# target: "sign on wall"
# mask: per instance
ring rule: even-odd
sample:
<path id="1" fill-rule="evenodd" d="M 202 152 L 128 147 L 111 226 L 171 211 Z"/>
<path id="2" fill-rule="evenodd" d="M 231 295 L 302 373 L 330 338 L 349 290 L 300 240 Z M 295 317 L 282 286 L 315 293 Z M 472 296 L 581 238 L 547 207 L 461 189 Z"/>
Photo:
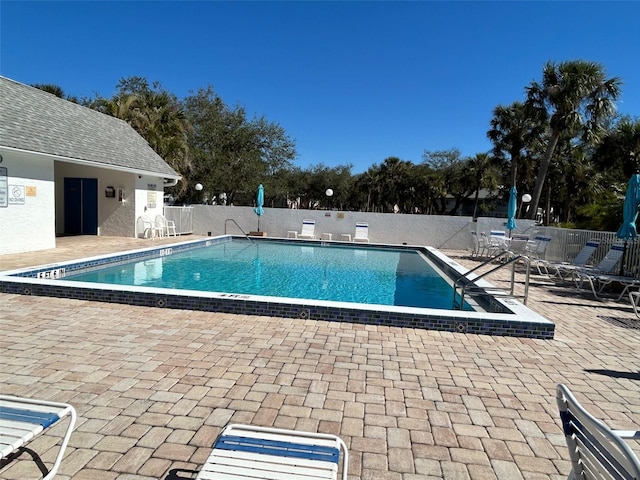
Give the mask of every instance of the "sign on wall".
<path id="1" fill-rule="evenodd" d="M 9 205 L 25 205 L 25 186 L 21 185 L 9 185 L 9 192 L 8 201 Z"/>
<path id="2" fill-rule="evenodd" d="M 8 171 L 6 167 L 0 167 L 0 207 L 8 207 Z"/>
<path id="3" fill-rule="evenodd" d="M 157 204 L 157 198 L 156 185 L 154 184 L 148 184 L 147 187 L 147 208 L 156 208 Z"/>

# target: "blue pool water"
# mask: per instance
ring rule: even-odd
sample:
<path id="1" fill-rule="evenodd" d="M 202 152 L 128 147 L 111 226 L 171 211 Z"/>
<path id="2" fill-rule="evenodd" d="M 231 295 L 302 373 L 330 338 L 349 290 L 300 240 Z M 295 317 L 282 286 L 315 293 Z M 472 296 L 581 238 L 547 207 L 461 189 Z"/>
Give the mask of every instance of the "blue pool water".
<path id="1" fill-rule="evenodd" d="M 384 248 L 357 248 L 326 244 L 299 244 L 292 242 L 254 242 L 237 239 L 230 242 L 192 249 L 172 254 L 65 276 L 65 280 L 123 285 L 127 285 L 294 298 L 442 309 L 450 310 L 452 305 L 452 287 L 418 251 Z"/>

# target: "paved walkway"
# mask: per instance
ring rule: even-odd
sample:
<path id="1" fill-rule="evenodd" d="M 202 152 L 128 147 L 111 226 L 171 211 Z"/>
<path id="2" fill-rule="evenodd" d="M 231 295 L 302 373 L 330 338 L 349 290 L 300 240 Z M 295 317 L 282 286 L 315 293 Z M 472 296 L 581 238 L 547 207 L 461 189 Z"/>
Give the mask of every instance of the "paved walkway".
<path id="1" fill-rule="evenodd" d="M 617 429 L 640 425 L 640 325 L 627 302 L 601 302 L 568 286 L 557 286 L 537 276 L 530 290 L 529 307 L 557 323 L 555 339 L 550 341 L 469 335 L 407 329 L 149 308 L 30 296 L 0 295 L 0 392 L 70 402 L 78 409 L 79 421 L 57 479 L 94 480 L 192 479 L 201 467 L 219 430 L 230 421 L 341 434 L 351 450 L 350 479 L 378 480 L 475 479 L 566 479 L 570 467 L 555 405 L 555 385 L 563 381 L 595 415 Z M 58 239 L 57 250 L 0 257 L 0 270 L 147 246 L 150 240 L 79 237 Z M 36 451 L 48 465 L 53 456 L 55 435 L 43 435 L 18 457 L 0 466 L 0 478 L 11 480 L 37 477 Z M 476 265 L 461 252 L 445 252 L 463 264 Z M 507 277 L 506 271 L 488 279 L 499 286 Z"/>

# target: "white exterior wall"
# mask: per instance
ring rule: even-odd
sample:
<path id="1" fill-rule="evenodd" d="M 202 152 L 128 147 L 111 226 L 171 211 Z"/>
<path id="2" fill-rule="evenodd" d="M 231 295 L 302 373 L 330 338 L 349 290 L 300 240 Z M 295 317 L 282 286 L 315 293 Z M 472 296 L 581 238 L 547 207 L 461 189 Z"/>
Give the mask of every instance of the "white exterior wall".
<path id="1" fill-rule="evenodd" d="M 64 233 L 64 178 L 96 178 L 98 185 L 98 235 L 105 236 L 116 236 L 133 237 L 135 233 L 135 216 L 134 193 L 136 175 L 129 173 L 58 161 L 55 165 L 55 180 L 58 187 L 56 195 L 56 232 L 59 236 Z M 109 186 L 116 190 L 116 197 L 106 197 L 105 190 Z M 120 202 L 117 197 L 117 191 L 120 187 L 124 191 L 124 201 Z"/>
<path id="2" fill-rule="evenodd" d="M 260 219 L 260 230 L 267 233 L 269 237 L 286 237 L 289 230 L 300 232 L 303 219 L 311 219 L 316 221 L 315 233 L 318 239 L 322 233 L 332 233 L 332 240 L 340 240 L 340 234 L 354 235 L 356 222 L 366 222 L 369 226 L 369 236 L 371 243 L 379 243 L 423 245 L 447 249 L 467 249 L 471 247 L 471 238 L 470 231 L 489 231 L 493 229 L 505 230 L 506 219 L 481 217 L 474 223 L 471 217 L 358 212 L 293 209 L 279 209 L 265 208 L 265 213 Z M 251 207 L 243 207 L 194 205 L 194 234 L 218 236 L 225 233 L 225 219 L 233 219 L 245 233 L 257 230 L 258 218 Z M 512 233 L 521 233 L 534 224 L 532 220 L 517 220 L 518 228 Z M 237 226 L 232 222 L 227 222 L 227 234 L 241 234 Z"/>
<path id="3" fill-rule="evenodd" d="M 164 203 L 164 178 L 141 175 L 136 175 L 135 178 L 135 236 L 139 237 L 143 235 L 144 231 L 141 223 L 138 221 L 142 215 L 149 217 L 151 220 L 155 220 L 156 215 L 162 215 Z"/>
<path id="4" fill-rule="evenodd" d="M 55 209 L 54 162 L 50 159 L 45 159 L 22 153 L 4 150 L 1 152 L 3 160 L 0 167 L 7 167 L 8 201 L 9 205 L 5 207 L 0 206 L 0 255 L 14 253 L 55 248 Z"/>

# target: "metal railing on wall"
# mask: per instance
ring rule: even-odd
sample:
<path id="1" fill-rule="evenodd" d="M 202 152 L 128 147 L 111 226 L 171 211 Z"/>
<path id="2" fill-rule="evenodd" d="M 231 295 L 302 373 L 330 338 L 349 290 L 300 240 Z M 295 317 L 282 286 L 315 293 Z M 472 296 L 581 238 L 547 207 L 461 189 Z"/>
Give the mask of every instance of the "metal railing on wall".
<path id="1" fill-rule="evenodd" d="M 189 234 L 193 233 L 193 207 L 187 206 L 173 207 L 175 206 L 164 206 L 164 215 L 167 220 L 175 222 L 176 228 L 176 232 L 178 235 L 183 234 Z"/>

